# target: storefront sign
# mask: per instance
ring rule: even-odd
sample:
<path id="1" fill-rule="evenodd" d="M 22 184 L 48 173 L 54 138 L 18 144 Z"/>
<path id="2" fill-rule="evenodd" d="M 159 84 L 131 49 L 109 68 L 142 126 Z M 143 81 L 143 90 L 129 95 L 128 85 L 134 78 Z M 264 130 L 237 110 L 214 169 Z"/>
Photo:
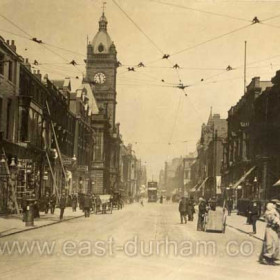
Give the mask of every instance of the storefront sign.
<path id="1" fill-rule="evenodd" d="M 66 166 L 73 164 L 72 163 L 72 159 L 68 158 L 70 159 L 62 159 L 63 165 Z"/>
<path id="2" fill-rule="evenodd" d="M 88 166 L 86 165 L 78 165 L 77 167 L 77 171 L 84 172 L 88 172 Z"/>

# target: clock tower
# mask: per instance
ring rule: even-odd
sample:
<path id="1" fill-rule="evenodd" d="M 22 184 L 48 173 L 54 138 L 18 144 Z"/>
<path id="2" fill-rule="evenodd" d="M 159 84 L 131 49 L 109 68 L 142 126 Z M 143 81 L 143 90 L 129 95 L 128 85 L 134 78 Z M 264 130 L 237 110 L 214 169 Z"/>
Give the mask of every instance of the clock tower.
<path id="1" fill-rule="evenodd" d="M 108 22 L 103 11 L 102 15 L 99 21 L 99 30 L 91 42 L 87 45 L 86 73 L 85 82 L 89 83 L 100 112 L 92 117 L 92 126 L 96 133 L 95 138 L 93 158 L 91 168 L 91 181 L 93 185 L 92 191 L 96 194 L 100 194 L 111 193 L 116 187 L 118 183 L 119 160 L 119 151 L 120 139 L 118 135 L 119 127 L 115 124 L 116 110 L 116 83 L 117 61 L 117 54 L 115 46 L 107 32 L 107 26 Z"/>
<path id="2" fill-rule="evenodd" d="M 108 33 L 107 32 L 107 26 L 108 22 L 103 11 L 103 13 L 99 21 L 99 30 L 91 42 L 87 46 L 86 75 L 86 81 L 91 85 L 95 99 L 100 110 L 106 110 L 112 130 L 115 129 L 116 103 L 116 84 L 117 54 L 115 46 Z"/>

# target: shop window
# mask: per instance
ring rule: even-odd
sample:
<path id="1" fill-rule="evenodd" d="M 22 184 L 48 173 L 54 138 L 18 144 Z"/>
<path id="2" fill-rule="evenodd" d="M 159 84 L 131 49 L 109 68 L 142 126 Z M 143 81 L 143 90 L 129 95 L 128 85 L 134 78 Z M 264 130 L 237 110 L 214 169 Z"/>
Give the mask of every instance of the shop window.
<path id="1" fill-rule="evenodd" d="M 4 59 L 5 57 L 3 53 L 0 53 L 0 74 L 3 75 L 4 75 Z"/>
<path id="2" fill-rule="evenodd" d="M 12 103 L 11 99 L 8 99 L 7 102 L 7 108 L 6 123 L 6 139 L 9 139 L 10 124 L 11 120 L 11 107 Z"/>
<path id="3" fill-rule="evenodd" d="M 8 78 L 11 82 L 13 79 L 13 62 L 11 61 L 8 62 L 9 67 L 8 74 Z"/>
<path id="4" fill-rule="evenodd" d="M 2 114 L 3 110 L 2 106 L 3 102 L 2 98 L 0 98 L 0 130 L 1 132 L 2 124 Z"/>

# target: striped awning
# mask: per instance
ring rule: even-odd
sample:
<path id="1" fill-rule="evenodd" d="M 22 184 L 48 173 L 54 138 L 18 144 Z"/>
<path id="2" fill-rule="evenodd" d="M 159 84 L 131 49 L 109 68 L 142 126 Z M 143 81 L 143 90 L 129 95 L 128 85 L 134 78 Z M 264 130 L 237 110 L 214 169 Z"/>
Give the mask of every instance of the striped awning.
<path id="1" fill-rule="evenodd" d="M 240 184 L 244 181 L 249 174 L 257 167 L 255 166 L 254 166 L 246 172 L 233 186 L 232 189 L 236 189 L 239 185 Z"/>
<path id="2" fill-rule="evenodd" d="M 205 184 L 209 178 L 208 176 L 207 179 L 206 177 L 197 189 L 196 191 L 198 191 L 196 192 L 200 191 L 200 189 L 205 187 Z"/>
<path id="3" fill-rule="evenodd" d="M 190 192 L 195 192 L 197 188 L 199 185 L 198 183 L 197 185 L 195 185 L 192 189 L 191 187 Z"/>
<path id="4" fill-rule="evenodd" d="M 274 186 L 280 186 L 280 179 L 274 184 L 272 185 Z"/>

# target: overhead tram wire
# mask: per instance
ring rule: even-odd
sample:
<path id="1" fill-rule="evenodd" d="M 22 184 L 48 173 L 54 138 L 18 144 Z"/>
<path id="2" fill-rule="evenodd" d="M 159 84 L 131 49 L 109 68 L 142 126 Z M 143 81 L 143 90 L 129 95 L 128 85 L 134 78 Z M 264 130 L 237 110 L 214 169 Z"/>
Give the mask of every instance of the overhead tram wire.
<path id="1" fill-rule="evenodd" d="M 157 45 L 136 23 L 127 13 L 115 0 L 112 0 L 113 2 L 119 9 L 129 20 L 143 35 L 147 38 L 154 47 L 159 52 L 163 55 L 164 54 L 162 50 Z"/>
<path id="2" fill-rule="evenodd" d="M 112 0 L 114 3 L 119 9 L 129 20 L 139 31 L 143 34 L 154 47 L 157 51 L 161 53 L 161 55 L 164 55 L 164 53 L 162 49 L 151 39 L 151 37 L 146 34 L 139 26 L 128 14 L 115 0 Z M 179 74 L 177 70 L 177 73 L 178 77 L 180 83 L 181 81 L 181 79 Z M 169 62 L 170 64 L 170 61 Z"/>
<path id="3" fill-rule="evenodd" d="M 247 25 L 246 25 L 228 32 L 209 39 L 205 41 L 199 43 L 192 46 L 175 52 L 168 55 L 171 57 L 182 53 L 196 48 L 211 42 L 227 36 L 237 32 L 245 29 L 253 25 L 252 23 Z M 152 64 L 153 64 L 162 60 L 162 58 L 158 58 L 145 64 L 148 65 L 148 66 Z"/>
<path id="4" fill-rule="evenodd" d="M 40 67 L 32 65 L 32 68 L 34 68 L 38 70 L 42 70 L 48 73 L 49 74 L 53 74 L 58 75 L 65 78 L 65 77 L 69 77 L 69 72 L 66 73 L 62 71 L 56 69 L 56 70 L 43 67 L 42 66 Z M 73 75 L 75 76 L 70 76 L 70 78 L 77 78 L 77 75 Z"/>
<path id="5" fill-rule="evenodd" d="M 19 26 L 12 21 L 3 15 L 1 13 L 0 16 L 1 17 L 11 24 L 15 27 L 21 31 L 29 37 L 32 38 L 32 35 L 27 32 Z"/>
<path id="6" fill-rule="evenodd" d="M 23 33 L 28 36 L 25 36 L 11 32 L 6 30 L 0 29 L 1 30 L 4 32 L 12 34 L 12 35 L 20 37 L 25 39 L 28 40 L 32 41 L 40 45 L 47 45 L 50 47 L 56 48 L 61 50 L 64 51 L 72 53 L 80 56 L 85 57 L 83 54 L 77 52 L 64 48 L 57 46 L 54 45 L 47 42 L 41 41 L 40 43 L 36 42 L 35 38 L 30 34 L 22 28 L 6 17 L 0 14 L 0 18 L 1 17 L 18 29 L 23 32 Z"/>
<path id="7" fill-rule="evenodd" d="M 0 29 L 0 31 L 1 31 L 5 33 L 13 35 L 17 37 L 24 38 L 22 39 L 30 40 L 30 38 L 26 36 L 19 34 L 9 31 L 2 29 Z"/>
<path id="8" fill-rule="evenodd" d="M 34 40 L 35 39 L 31 36 L 33 35 L 31 35 L 16 24 L 12 22 L 12 21 L 8 19 L 4 16 L 0 14 L 0 16 L 10 23 L 11 24 L 27 35 L 31 37 L 28 39 L 37 43 L 44 48 L 50 52 L 61 58 L 66 61 L 69 61 L 66 58 L 59 54 L 49 48 L 41 41 L 41 43 L 38 42 L 40 41 Z M 73 65 L 79 72 L 84 73 L 74 65 Z"/>
<path id="9" fill-rule="evenodd" d="M 212 12 L 199 9 L 187 7 L 182 5 L 172 3 L 164 2 L 157 0 L 149 0 L 147 1 L 152 2 L 169 6 L 171 6 L 187 10 L 203 13 L 210 15 L 222 17 L 232 19 L 241 21 L 245 22 L 250 22 L 250 21 L 244 18 L 242 18 L 231 16 L 229 15 Z"/>
<path id="10" fill-rule="evenodd" d="M 175 114 L 174 123 L 172 127 L 171 133 L 169 139 L 169 143 L 171 142 L 174 134 L 175 128 L 177 124 L 177 121 L 181 105 L 182 99 L 183 97 L 181 93 L 180 94 L 179 99 L 176 112 Z"/>
<path id="11" fill-rule="evenodd" d="M 170 54 L 170 56 L 174 56 L 182 53 L 193 49 L 203 45 L 205 44 L 213 41 L 224 37 L 234 33 L 240 31 L 249 27 L 253 25 L 251 24 L 249 24 L 241 27 L 228 32 L 217 36 L 202 42 L 190 47 L 184 49 Z"/>
<path id="12" fill-rule="evenodd" d="M 151 37 L 146 34 L 139 26 L 128 14 L 115 0 L 112 0 L 114 3 L 119 9 L 129 20 L 148 40 L 154 47 L 159 52 L 163 55 L 164 55 L 164 53 L 162 49 L 151 39 Z M 181 79 L 180 75 L 178 71 L 178 69 L 176 69 L 176 71 L 179 81 L 179 83 L 181 83 Z M 170 63 L 172 63 L 169 60 L 167 61 Z"/>

